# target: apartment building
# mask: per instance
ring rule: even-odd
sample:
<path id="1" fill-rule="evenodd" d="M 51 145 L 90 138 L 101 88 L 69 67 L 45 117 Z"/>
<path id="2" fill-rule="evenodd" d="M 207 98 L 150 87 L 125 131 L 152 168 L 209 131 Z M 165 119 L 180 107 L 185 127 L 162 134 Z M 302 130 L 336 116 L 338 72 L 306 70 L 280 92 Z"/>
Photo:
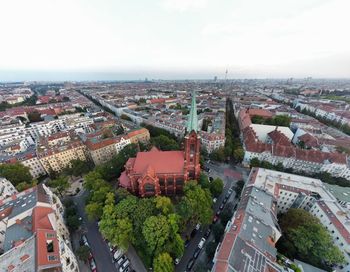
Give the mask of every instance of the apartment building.
<path id="1" fill-rule="evenodd" d="M 62 136 L 59 141 L 56 137 L 52 138 L 41 138 L 40 142 L 37 148 L 37 155 L 42 165 L 47 173 L 54 171 L 59 172 L 68 166 L 72 160 L 87 160 L 87 153 L 85 145 L 82 142 L 73 132 L 69 132 L 69 141 L 66 137 L 67 134 L 59 134 Z M 52 145 L 52 140 L 56 144 Z"/>
<path id="2" fill-rule="evenodd" d="M 11 182 L 5 178 L 1 177 L 0 178 L 0 201 L 14 194 L 18 193 L 18 192 Z"/>
<path id="3" fill-rule="evenodd" d="M 318 218 L 328 231 L 333 239 L 334 244 L 342 251 L 346 261 L 345 265 L 338 266 L 335 270 L 345 272 L 350 271 L 350 228 L 349 224 L 350 218 L 350 211 L 343 207 L 320 180 L 297 175 L 290 174 L 261 168 L 253 168 L 248 179 L 244 192 L 250 188 L 262 190 L 276 199 L 275 206 L 277 213 L 282 213 L 287 212 L 289 208 L 302 208 Z M 257 202 L 261 201 L 258 197 Z"/>
<path id="4" fill-rule="evenodd" d="M 69 236 L 69 232 L 63 220 L 63 207 L 61 202 L 58 197 L 51 192 L 45 185 L 41 184 L 20 193 L 15 194 L 10 197 L 0 201 L 0 209 L 1 213 L 0 222 L 0 248 L 3 253 L 0 257 L 0 271 L 22 272 L 23 271 L 51 271 L 74 272 L 79 271 L 78 264 L 75 256 L 72 251 Z"/>
<path id="5" fill-rule="evenodd" d="M 139 142 L 146 143 L 150 141 L 150 135 L 149 131 L 145 128 L 140 128 L 142 129 L 138 129 L 130 131 L 127 133 L 127 137 L 129 138 L 131 143 L 137 143 Z"/>
<path id="6" fill-rule="evenodd" d="M 243 145 L 245 152 L 243 163 L 249 165 L 251 159 L 256 158 L 260 160 L 264 160 L 274 164 L 282 163 L 285 168 L 292 168 L 298 171 L 303 171 L 309 173 L 327 172 L 336 177 L 342 177 L 350 180 L 350 171 L 349 162 L 346 154 L 342 154 L 337 152 L 323 152 L 322 150 L 308 149 L 303 149 L 292 144 L 292 140 L 294 135 L 289 128 L 283 127 L 259 125 L 252 124 L 249 114 L 245 110 L 241 110 L 238 117 L 238 121 L 241 131 L 241 136 L 243 140 Z M 303 140 L 310 140 L 310 145 L 313 139 L 309 138 Z"/>
<path id="7" fill-rule="evenodd" d="M 212 269 L 213 272 L 246 272 L 250 271 L 263 272 L 267 271 L 274 272 L 280 272 L 285 271 L 277 262 L 277 251 L 275 244 L 281 236 L 281 231 L 278 225 L 276 199 L 273 195 L 260 188 L 247 185 L 241 195 L 241 200 L 233 217 L 226 226 L 223 240 L 219 245 L 213 259 L 214 265 Z"/>

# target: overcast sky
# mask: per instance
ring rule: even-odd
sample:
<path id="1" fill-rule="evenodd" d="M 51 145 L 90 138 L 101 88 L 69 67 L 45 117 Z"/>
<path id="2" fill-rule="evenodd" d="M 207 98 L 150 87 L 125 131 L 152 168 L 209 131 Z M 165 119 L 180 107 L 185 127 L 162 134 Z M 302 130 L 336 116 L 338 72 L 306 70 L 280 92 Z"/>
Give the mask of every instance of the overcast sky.
<path id="1" fill-rule="evenodd" d="M 0 80 L 43 79 L 118 79 L 159 78 L 212 78 L 216 75 L 222 79 L 227 68 L 229 78 L 253 77 L 350 77 L 350 0 L 0 0 Z"/>

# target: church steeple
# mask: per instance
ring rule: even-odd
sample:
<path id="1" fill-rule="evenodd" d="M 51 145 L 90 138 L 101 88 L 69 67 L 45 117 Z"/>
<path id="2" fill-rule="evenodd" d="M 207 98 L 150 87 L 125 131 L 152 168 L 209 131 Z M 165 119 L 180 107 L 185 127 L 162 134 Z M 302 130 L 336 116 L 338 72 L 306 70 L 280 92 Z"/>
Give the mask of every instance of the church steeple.
<path id="1" fill-rule="evenodd" d="M 187 129 L 187 133 L 184 140 L 185 142 L 185 148 L 184 152 L 185 160 L 185 168 L 188 174 L 187 179 L 199 179 L 200 169 L 200 138 L 198 134 L 198 121 L 197 112 L 196 99 L 195 92 L 192 92 L 192 100 L 190 113 L 188 117 Z"/>
<path id="2" fill-rule="evenodd" d="M 193 131 L 193 129 L 196 133 L 198 130 L 198 122 L 197 111 L 196 98 L 195 91 L 193 91 L 192 94 L 192 99 L 190 112 L 188 117 L 187 126 L 187 133 L 189 133 Z"/>

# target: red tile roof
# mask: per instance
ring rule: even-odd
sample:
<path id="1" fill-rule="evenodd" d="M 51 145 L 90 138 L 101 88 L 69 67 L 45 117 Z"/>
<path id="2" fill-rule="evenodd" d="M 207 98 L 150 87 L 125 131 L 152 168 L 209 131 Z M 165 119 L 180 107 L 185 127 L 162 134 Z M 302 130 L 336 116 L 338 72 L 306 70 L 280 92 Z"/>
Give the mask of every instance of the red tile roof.
<path id="1" fill-rule="evenodd" d="M 250 117 L 255 116 L 260 116 L 265 118 L 269 118 L 273 117 L 274 114 L 267 110 L 263 109 L 248 109 L 248 113 Z"/>
<path id="2" fill-rule="evenodd" d="M 151 165 L 154 169 L 156 173 L 182 173 L 184 170 L 184 151 L 166 151 L 152 150 L 149 152 L 138 152 L 136 158 L 134 162 L 134 166 L 133 168 L 135 172 L 141 174 L 145 172 L 147 168 Z"/>

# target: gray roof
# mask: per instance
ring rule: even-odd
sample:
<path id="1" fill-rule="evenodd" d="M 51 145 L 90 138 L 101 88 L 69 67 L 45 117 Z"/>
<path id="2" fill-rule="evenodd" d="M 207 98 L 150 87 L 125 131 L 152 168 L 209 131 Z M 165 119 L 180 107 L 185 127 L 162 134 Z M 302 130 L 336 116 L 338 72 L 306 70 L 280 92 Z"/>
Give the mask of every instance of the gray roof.
<path id="1" fill-rule="evenodd" d="M 32 218 L 31 216 L 27 216 L 18 223 L 16 223 L 12 225 L 6 229 L 5 238 L 3 246 L 5 252 L 9 250 L 14 246 L 14 242 L 22 240 L 23 241 L 27 240 L 27 239 L 33 235 L 32 230 Z"/>
<path id="2" fill-rule="evenodd" d="M 4 205 L 0 206 L 0 212 L 9 207 L 12 207 L 11 214 L 9 215 L 9 219 L 10 219 L 20 214 L 29 209 L 32 209 L 36 204 L 38 200 L 37 197 L 37 192 L 35 189 L 33 192 L 26 194 L 15 199 L 7 202 Z"/>

